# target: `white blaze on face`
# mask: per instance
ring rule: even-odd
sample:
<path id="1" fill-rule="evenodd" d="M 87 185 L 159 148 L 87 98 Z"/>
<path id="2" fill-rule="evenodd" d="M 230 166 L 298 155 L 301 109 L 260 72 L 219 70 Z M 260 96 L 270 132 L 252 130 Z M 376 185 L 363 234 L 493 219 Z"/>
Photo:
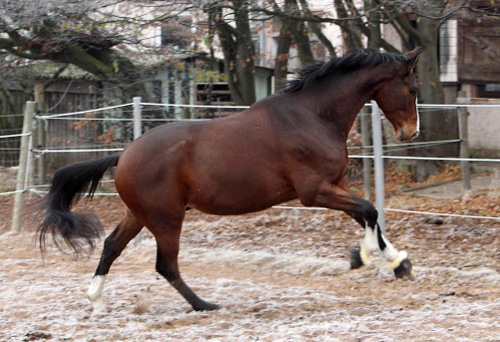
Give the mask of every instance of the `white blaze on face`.
<path id="1" fill-rule="evenodd" d="M 416 131 L 416 132 L 420 132 L 420 117 L 418 107 L 418 98 L 416 98 L 415 101 L 415 106 L 417 118 Z"/>
<path id="2" fill-rule="evenodd" d="M 100 313 L 105 312 L 105 304 L 102 299 L 102 295 L 104 284 L 106 279 L 106 275 L 98 275 L 93 278 L 90 286 L 87 293 L 89 299 L 92 303 L 93 307 L 93 313 Z"/>

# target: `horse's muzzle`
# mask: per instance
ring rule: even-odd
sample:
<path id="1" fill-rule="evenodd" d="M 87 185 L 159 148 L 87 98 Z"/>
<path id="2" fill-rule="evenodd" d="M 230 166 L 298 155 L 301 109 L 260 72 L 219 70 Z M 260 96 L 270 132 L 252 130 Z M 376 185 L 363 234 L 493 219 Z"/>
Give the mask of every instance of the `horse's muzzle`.
<path id="1" fill-rule="evenodd" d="M 410 141 L 416 139 L 419 135 L 420 132 L 418 130 L 416 131 L 411 135 L 409 139 Z"/>
<path id="2" fill-rule="evenodd" d="M 397 135 L 397 139 L 402 142 L 407 142 L 417 138 L 418 137 L 420 132 L 418 130 L 413 132 L 412 134 L 406 134 L 405 130 L 403 129 L 401 129 Z"/>

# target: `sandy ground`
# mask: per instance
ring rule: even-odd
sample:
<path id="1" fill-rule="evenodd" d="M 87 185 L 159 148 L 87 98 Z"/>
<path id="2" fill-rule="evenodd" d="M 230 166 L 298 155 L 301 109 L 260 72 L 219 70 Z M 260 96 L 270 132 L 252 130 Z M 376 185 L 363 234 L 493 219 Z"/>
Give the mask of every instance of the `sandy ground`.
<path id="1" fill-rule="evenodd" d="M 363 231 L 344 214 L 325 211 L 271 210 L 255 214 L 235 217 L 214 217 L 190 210 L 185 221 L 181 244 L 180 265 L 185 280 L 203 299 L 221 304 L 222 309 L 214 312 L 195 312 L 154 270 L 156 244 L 148 231 L 143 231 L 141 243 L 137 246 L 131 244 L 113 266 L 104 290 L 108 310 L 107 314 L 93 315 L 85 295 L 101 252 L 99 248 L 87 259 L 77 260 L 51 247 L 44 261 L 33 242 L 33 232 L 37 222 L 25 217 L 22 234 L 10 234 L 10 197 L 2 197 L 0 203 L 4 219 L 0 224 L 0 341 L 322 341 L 361 342 L 376 341 L 500 341 L 500 236 L 497 222 L 446 219 L 441 226 L 428 219 L 390 215 L 388 219 L 388 235 L 397 248 L 408 250 L 419 276 L 414 282 L 396 280 L 379 258 L 370 266 L 360 270 L 349 271 L 349 248 L 362 237 Z M 110 229 L 119 221 L 122 209 L 116 198 L 98 198 L 89 205 Z"/>

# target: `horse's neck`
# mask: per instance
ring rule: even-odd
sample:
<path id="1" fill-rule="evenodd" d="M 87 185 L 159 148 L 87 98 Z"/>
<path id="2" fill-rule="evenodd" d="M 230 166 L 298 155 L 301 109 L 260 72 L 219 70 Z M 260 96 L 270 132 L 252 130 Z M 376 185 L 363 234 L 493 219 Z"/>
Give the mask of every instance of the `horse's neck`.
<path id="1" fill-rule="evenodd" d="M 351 129 L 358 114 L 366 103 L 373 97 L 375 87 L 387 76 L 375 71 L 376 67 L 371 69 L 356 71 L 352 75 L 348 75 L 337 81 L 335 80 L 329 84 L 331 88 L 326 90 L 328 94 L 335 94 L 325 102 L 324 111 L 331 114 L 325 116 L 326 120 L 330 120 L 335 125 L 337 130 L 346 139 Z"/>

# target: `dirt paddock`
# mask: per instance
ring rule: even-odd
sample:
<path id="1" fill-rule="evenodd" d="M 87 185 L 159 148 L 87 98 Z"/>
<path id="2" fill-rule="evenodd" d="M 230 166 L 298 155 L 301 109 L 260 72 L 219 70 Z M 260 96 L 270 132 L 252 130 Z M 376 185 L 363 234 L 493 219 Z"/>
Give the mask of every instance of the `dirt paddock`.
<path id="1" fill-rule="evenodd" d="M 104 290 L 108 310 L 106 314 L 92 315 L 86 292 L 100 255 L 100 247 L 87 259 L 77 260 L 50 246 L 44 261 L 33 242 L 35 219 L 25 217 L 21 234 L 10 234 L 11 197 L 0 197 L 3 219 L 0 223 L 0 341 L 333 341 L 345 342 L 394 341 L 500 341 L 500 235 L 496 222 L 445 218 L 443 225 L 418 216 L 388 215 L 388 236 L 397 248 L 408 251 L 419 277 L 413 282 L 396 280 L 380 259 L 362 270 L 349 271 L 349 248 L 362 237 L 363 231 L 345 214 L 327 211 L 271 210 L 255 214 L 235 217 L 216 217 L 188 211 L 181 242 L 180 265 L 185 280 L 202 298 L 221 305 L 223 309 L 213 312 L 195 312 L 154 270 L 156 252 L 154 238 L 145 230 L 139 246 L 129 245 L 113 266 Z M 86 206 L 98 213 L 109 233 L 119 220 L 123 208 L 116 198 L 98 198 Z"/>

